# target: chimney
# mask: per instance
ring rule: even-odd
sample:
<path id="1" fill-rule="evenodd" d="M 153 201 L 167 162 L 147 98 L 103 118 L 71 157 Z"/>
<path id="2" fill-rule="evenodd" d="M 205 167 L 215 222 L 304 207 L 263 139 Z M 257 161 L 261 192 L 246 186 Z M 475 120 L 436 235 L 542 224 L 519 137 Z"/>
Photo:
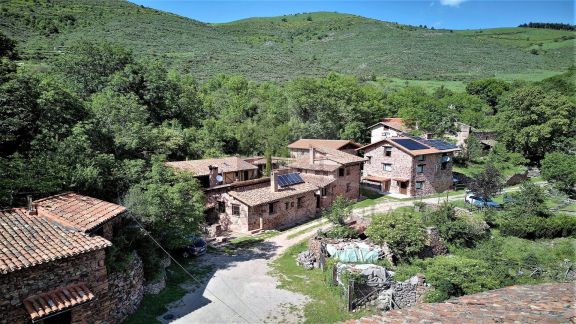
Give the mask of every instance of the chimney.
<path id="1" fill-rule="evenodd" d="M 278 192 L 279 187 L 278 182 L 278 176 L 280 175 L 278 171 L 272 171 L 270 179 L 271 187 L 271 191 L 274 192 Z"/>
<path id="2" fill-rule="evenodd" d="M 210 171 L 209 172 L 209 187 L 213 187 L 217 185 L 218 184 L 217 180 L 218 172 L 218 168 L 219 167 L 210 165 L 208 167 Z"/>
<path id="3" fill-rule="evenodd" d="M 37 204 L 33 203 L 31 194 L 30 196 L 29 194 L 27 197 L 28 213 L 28 215 L 37 215 Z"/>
<path id="4" fill-rule="evenodd" d="M 424 133 L 422 136 L 422 138 L 427 139 L 433 139 L 434 135 L 435 134 L 431 133 L 427 132 L 428 133 Z"/>
<path id="5" fill-rule="evenodd" d="M 309 150 L 309 162 L 310 164 L 314 164 L 315 156 L 316 158 L 315 154 L 316 156 L 315 148 L 311 146 Z"/>

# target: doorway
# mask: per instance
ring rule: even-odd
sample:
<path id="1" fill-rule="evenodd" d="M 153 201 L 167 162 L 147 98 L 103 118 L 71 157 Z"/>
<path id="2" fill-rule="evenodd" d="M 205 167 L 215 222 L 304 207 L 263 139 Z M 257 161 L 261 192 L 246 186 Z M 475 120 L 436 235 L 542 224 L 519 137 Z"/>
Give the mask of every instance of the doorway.
<path id="1" fill-rule="evenodd" d="M 244 171 L 244 175 L 243 173 L 244 178 L 243 179 L 244 181 L 249 179 L 249 173 L 248 171 Z"/>
<path id="2" fill-rule="evenodd" d="M 382 191 L 385 192 L 390 192 L 390 182 L 392 181 L 388 180 L 382 183 L 383 188 Z"/>
<path id="3" fill-rule="evenodd" d="M 399 188 L 400 188 L 399 190 L 400 194 L 402 194 L 406 195 L 407 193 L 408 183 L 410 182 L 406 181 L 404 182 L 398 182 Z"/>
<path id="4" fill-rule="evenodd" d="M 48 317 L 41 322 L 44 324 L 70 324 L 72 321 L 71 311 L 65 311 L 52 316 Z"/>

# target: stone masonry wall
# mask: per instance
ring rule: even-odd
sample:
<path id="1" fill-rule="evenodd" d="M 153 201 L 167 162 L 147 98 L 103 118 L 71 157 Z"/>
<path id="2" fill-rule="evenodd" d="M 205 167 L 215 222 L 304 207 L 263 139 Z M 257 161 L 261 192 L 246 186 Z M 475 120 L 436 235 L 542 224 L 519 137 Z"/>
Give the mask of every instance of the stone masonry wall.
<path id="1" fill-rule="evenodd" d="M 392 147 L 391 157 L 385 156 L 385 150 L 384 148 L 385 144 L 372 148 L 365 152 L 365 157 L 370 157 L 370 161 L 365 163 L 364 166 L 363 176 L 377 176 L 389 178 L 404 178 L 411 179 L 413 172 L 413 159 L 410 155 L 395 147 Z M 400 193 L 400 187 L 397 181 L 391 180 L 390 187 L 390 193 Z M 392 164 L 392 171 L 384 171 L 383 163 Z M 410 194 L 410 190 L 407 188 L 407 194 Z"/>
<path id="2" fill-rule="evenodd" d="M 108 278 L 109 284 L 109 295 L 112 306 L 110 316 L 111 319 L 116 321 L 119 323 L 126 319 L 126 317 L 136 311 L 143 297 L 144 285 L 144 277 L 142 259 L 134 252 L 132 256 L 133 258 L 129 265 L 126 266 L 126 271 L 117 273 L 111 273 Z"/>
<path id="3" fill-rule="evenodd" d="M 416 196 L 429 195 L 446 191 L 452 188 L 452 154 L 447 155 L 451 158 L 447 165 L 445 170 L 441 170 L 441 164 L 442 154 L 434 154 L 426 155 L 424 161 L 418 161 L 414 158 L 413 171 L 413 177 L 410 183 L 411 196 Z M 417 173 L 416 169 L 419 164 L 424 164 L 424 173 Z M 416 181 L 423 181 L 423 185 L 421 189 L 416 189 Z"/>
<path id="4" fill-rule="evenodd" d="M 32 295 L 36 295 L 77 283 L 85 283 L 95 296 L 94 300 L 90 303 L 72 309 L 72 318 L 74 323 L 103 323 L 109 320 L 110 309 L 111 305 L 108 298 L 109 289 L 105 264 L 105 250 L 98 250 L 76 256 L 39 265 L 6 274 L 0 275 L 0 320 L 2 324 L 26 323 L 30 322 L 30 318 L 23 305 L 22 301 Z"/>
<path id="5" fill-rule="evenodd" d="M 251 208 L 249 218 L 260 223 L 260 218 L 262 218 L 262 229 L 265 230 L 276 229 L 302 222 L 308 219 L 314 218 L 316 214 L 316 198 L 313 191 L 294 196 L 279 200 L 275 202 L 275 214 L 268 214 L 268 204 L 259 205 Z M 297 198 L 303 197 L 303 207 L 299 208 L 297 206 Z"/>
<path id="6" fill-rule="evenodd" d="M 336 180 L 331 186 L 333 186 L 333 191 L 331 191 L 334 200 L 338 195 L 344 196 L 348 200 L 356 201 L 360 195 L 360 187 L 361 169 L 360 164 L 346 166 L 343 177 L 338 177 L 338 171 L 335 171 L 334 178 L 335 176 Z M 347 184 L 350 184 L 350 190 L 346 192 Z"/>

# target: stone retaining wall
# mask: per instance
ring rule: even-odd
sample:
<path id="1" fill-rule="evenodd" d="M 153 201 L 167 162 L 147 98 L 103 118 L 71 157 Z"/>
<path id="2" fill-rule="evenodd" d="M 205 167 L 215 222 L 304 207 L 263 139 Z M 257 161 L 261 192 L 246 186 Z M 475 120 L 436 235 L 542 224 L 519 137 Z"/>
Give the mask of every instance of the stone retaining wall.
<path id="1" fill-rule="evenodd" d="M 141 258 L 134 252 L 132 256 L 132 260 L 124 272 L 112 273 L 108 276 L 109 290 L 109 297 L 112 305 L 110 317 L 118 322 L 121 322 L 125 320 L 127 316 L 135 312 L 138 308 L 144 294 L 144 281 L 143 266 Z"/>

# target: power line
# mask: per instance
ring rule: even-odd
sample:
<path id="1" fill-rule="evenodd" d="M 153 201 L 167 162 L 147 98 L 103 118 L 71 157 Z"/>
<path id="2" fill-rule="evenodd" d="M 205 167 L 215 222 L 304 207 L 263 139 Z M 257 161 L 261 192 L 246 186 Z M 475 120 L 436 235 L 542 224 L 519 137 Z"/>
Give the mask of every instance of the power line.
<path id="1" fill-rule="evenodd" d="M 173 261 L 189 276 L 198 283 L 202 285 L 203 284 L 200 280 L 195 277 L 184 267 L 166 250 L 162 247 L 160 243 L 148 232 L 136 218 L 132 216 L 132 218 L 151 240 Z M 249 324 L 253 322 L 249 321 L 232 307 L 226 303 L 215 294 L 206 287 L 205 290 L 211 294 L 218 300 L 233 312 L 240 318 Z"/>

